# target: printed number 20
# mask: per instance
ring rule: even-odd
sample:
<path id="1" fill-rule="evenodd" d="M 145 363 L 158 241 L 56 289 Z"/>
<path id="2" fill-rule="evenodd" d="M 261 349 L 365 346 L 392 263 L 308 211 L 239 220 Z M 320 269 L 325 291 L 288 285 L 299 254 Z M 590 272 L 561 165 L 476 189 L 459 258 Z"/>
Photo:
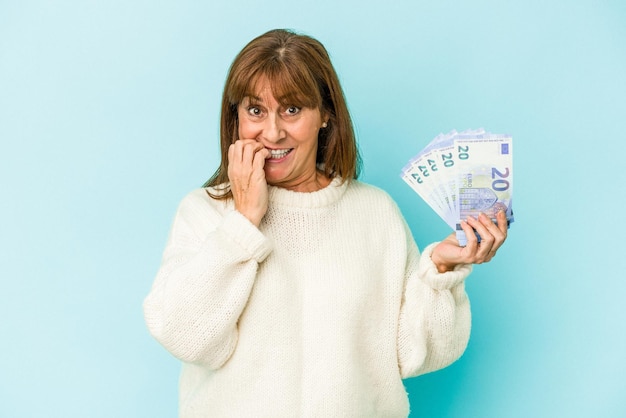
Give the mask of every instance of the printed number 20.
<path id="1" fill-rule="evenodd" d="M 506 168 L 504 173 L 500 172 L 497 168 L 492 168 L 492 179 L 495 179 L 492 183 L 492 189 L 499 192 L 506 191 L 510 186 L 509 180 L 505 180 L 509 175 L 509 168 Z"/>

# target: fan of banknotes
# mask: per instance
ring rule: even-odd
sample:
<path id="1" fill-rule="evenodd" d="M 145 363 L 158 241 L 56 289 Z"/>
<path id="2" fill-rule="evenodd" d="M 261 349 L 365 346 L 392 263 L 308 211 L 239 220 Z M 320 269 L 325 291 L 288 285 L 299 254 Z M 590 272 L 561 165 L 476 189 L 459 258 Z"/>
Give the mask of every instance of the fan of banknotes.
<path id="1" fill-rule="evenodd" d="M 509 226 L 514 220 L 512 205 L 513 176 L 512 165 L 512 139 L 510 135 L 488 133 L 483 129 L 461 131 L 454 131 L 436 136 L 422 151 L 412 158 L 402 170 L 401 178 L 455 231 L 460 245 L 466 245 L 466 238 L 459 221 L 470 216 L 476 217 L 481 212 L 489 216 L 495 221 L 496 212 L 505 210 Z"/>

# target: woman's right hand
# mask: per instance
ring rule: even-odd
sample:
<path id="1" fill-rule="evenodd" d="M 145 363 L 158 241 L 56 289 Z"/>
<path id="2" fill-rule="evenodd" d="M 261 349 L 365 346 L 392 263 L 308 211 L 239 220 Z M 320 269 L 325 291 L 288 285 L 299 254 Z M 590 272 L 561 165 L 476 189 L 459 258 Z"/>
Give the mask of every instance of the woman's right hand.
<path id="1" fill-rule="evenodd" d="M 270 157 L 270 152 L 258 141 L 251 139 L 241 139 L 230 145 L 228 155 L 229 161 L 228 176 L 236 210 L 242 214 L 258 227 L 268 208 L 268 189 L 264 169 L 265 160 Z"/>

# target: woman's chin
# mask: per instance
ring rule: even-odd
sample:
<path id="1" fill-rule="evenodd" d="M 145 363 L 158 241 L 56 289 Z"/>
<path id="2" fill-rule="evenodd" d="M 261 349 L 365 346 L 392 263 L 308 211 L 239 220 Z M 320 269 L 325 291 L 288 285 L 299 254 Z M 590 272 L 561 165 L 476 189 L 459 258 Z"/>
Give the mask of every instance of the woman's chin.
<path id="1" fill-rule="evenodd" d="M 281 187 L 284 182 L 285 182 L 286 178 L 286 176 L 282 173 L 278 172 L 275 170 L 265 170 L 265 173 L 266 181 L 268 185 Z"/>

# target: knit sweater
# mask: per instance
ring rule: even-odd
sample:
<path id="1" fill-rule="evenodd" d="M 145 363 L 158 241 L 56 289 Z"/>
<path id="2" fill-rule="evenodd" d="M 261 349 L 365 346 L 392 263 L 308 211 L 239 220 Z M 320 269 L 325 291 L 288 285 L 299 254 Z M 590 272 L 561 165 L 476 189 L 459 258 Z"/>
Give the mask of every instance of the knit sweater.
<path id="1" fill-rule="evenodd" d="M 333 180 L 325 189 L 306 194 L 269 186 L 269 208 L 258 229 L 235 209 L 232 200 L 214 200 L 205 189 L 195 190 L 184 198 L 178 209 L 156 279 L 143 307 L 148 330 L 167 350 L 182 361 L 179 401 L 180 417 L 407 417 L 410 408 L 402 379 L 440 369 L 455 361 L 466 348 L 470 331 L 470 308 L 463 281 L 471 271 L 471 265 L 459 265 L 454 271 L 440 274 L 430 258 L 433 243 L 420 255 L 410 231 L 396 204 L 384 191 L 361 182 Z"/>

